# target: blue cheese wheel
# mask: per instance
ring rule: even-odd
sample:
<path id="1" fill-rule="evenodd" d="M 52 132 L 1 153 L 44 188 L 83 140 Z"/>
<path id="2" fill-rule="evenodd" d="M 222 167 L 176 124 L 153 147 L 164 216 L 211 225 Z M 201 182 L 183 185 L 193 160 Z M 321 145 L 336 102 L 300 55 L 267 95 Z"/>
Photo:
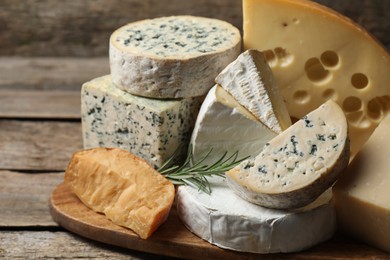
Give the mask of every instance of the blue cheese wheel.
<path id="1" fill-rule="evenodd" d="M 173 153 L 178 150 L 178 154 L 185 154 L 200 105 L 200 98 L 189 98 L 174 100 L 163 100 L 146 98 L 133 95 L 125 92 L 114 85 L 109 75 L 89 81 L 83 85 L 81 93 L 82 132 L 83 134 L 84 148 L 104 147 L 119 148 L 129 151 L 147 161 L 156 168 L 160 167 Z"/>
<path id="2" fill-rule="evenodd" d="M 241 50 L 241 38 L 239 30 L 227 22 L 208 18 L 188 16 L 172 16 L 140 21 L 128 24 L 118 29 L 111 35 L 109 52 L 111 73 L 113 82 L 124 91 L 140 96 L 156 98 L 175 98 L 192 97 L 205 95 L 214 84 L 214 79 L 226 66 L 237 58 Z"/>

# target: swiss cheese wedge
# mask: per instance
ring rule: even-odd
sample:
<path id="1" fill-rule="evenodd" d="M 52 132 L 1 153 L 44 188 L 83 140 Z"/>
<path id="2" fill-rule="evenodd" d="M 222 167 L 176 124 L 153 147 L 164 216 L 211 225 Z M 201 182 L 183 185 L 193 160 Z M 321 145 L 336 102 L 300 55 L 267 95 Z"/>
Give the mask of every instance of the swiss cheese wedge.
<path id="1" fill-rule="evenodd" d="M 381 120 L 390 111 L 390 55 L 378 42 L 363 29 L 349 19 L 328 8 L 322 6 L 312 1 L 302 0 L 243 0 L 243 15 L 244 49 L 256 49 L 265 52 L 270 66 L 287 104 L 290 115 L 299 119 L 329 99 L 333 99 L 340 105 L 346 114 L 350 127 L 351 155 L 355 154 L 365 142 Z"/>
<path id="2" fill-rule="evenodd" d="M 348 126 L 344 113 L 336 103 L 330 100 L 300 120 L 267 143 L 261 153 L 254 158 L 248 159 L 226 173 L 228 185 L 239 195 L 246 200 L 259 205 L 271 208 L 288 209 L 302 207 L 313 201 L 334 183 L 343 169 L 348 165 L 349 156 Z"/>
<path id="3" fill-rule="evenodd" d="M 127 151 L 115 148 L 93 148 L 95 149 L 86 150 L 75 153 L 71 159 L 65 175 L 65 182 L 83 203 L 94 211 L 103 213 L 114 223 L 131 229 L 144 239 L 148 238 L 167 218 L 174 200 L 175 192 L 174 185 L 168 180 L 160 174 L 150 165 L 146 161 L 135 156 Z"/>
<path id="4" fill-rule="evenodd" d="M 352 235 L 356 238 L 390 253 L 390 165 L 389 161 L 390 149 L 390 117 L 386 117 L 380 124 L 337 182 L 333 188 L 333 195 L 340 229 Z"/>

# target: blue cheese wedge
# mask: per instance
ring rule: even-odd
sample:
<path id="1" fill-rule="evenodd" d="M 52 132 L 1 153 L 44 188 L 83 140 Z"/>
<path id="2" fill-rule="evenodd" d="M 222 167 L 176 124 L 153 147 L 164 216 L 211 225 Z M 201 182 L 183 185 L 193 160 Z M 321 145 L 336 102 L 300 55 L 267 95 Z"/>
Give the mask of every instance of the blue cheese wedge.
<path id="1" fill-rule="evenodd" d="M 229 186 L 243 198 L 253 203 L 272 208 L 287 209 L 301 207 L 308 204 L 314 200 L 334 183 L 343 169 L 348 165 L 349 155 L 348 124 L 342 110 L 334 101 L 330 100 L 325 103 L 270 141 L 256 158 L 246 160 L 226 173 Z"/>
<path id="2" fill-rule="evenodd" d="M 110 48 L 109 52 L 111 73 L 113 82 L 120 88 L 132 94 L 155 98 L 176 98 L 202 96 L 213 86 L 215 77 L 231 62 L 236 59 L 241 50 L 241 38 L 239 30 L 227 22 L 214 19 L 190 16 L 172 16 L 140 21 L 128 24 L 116 30 L 110 37 Z"/>
<path id="3" fill-rule="evenodd" d="M 262 149 L 265 144 L 278 134 L 266 126 L 266 125 L 259 121 L 233 98 L 230 94 L 219 85 L 215 85 L 209 92 L 205 99 L 199 112 L 191 139 L 191 145 L 193 157 L 195 163 L 202 160 L 202 163 L 209 165 L 215 162 L 226 153 L 226 158 L 237 152 L 239 158 L 257 155 Z"/>
<path id="4" fill-rule="evenodd" d="M 200 98 L 190 98 L 175 100 L 162 100 L 139 97 L 125 92 L 116 87 L 112 82 L 110 76 L 104 76 L 85 83 L 82 88 L 81 96 L 82 130 L 83 134 L 84 148 L 105 147 L 112 147 L 125 149 L 144 159 L 156 168 L 160 167 L 176 150 L 180 150 L 178 154 L 185 154 L 200 105 Z"/>
<path id="5" fill-rule="evenodd" d="M 246 201 L 239 197 L 227 185 L 225 179 L 215 177 L 209 179 L 212 191 L 211 195 L 206 194 L 193 187 L 187 186 L 178 187 L 176 198 L 176 206 L 179 217 L 188 229 L 201 238 L 219 247 L 236 251 L 256 253 L 284 253 L 300 251 L 327 240 L 333 235 L 336 229 L 336 213 L 331 201 L 331 194 L 330 190 L 319 197 L 316 201 L 305 207 L 293 210 L 276 210 L 259 206 Z"/>
<path id="6" fill-rule="evenodd" d="M 274 131 L 280 133 L 291 125 L 291 120 L 285 103 L 275 81 L 271 70 L 263 53 L 256 50 L 247 50 L 238 57 L 235 61 L 230 64 L 217 76 L 215 81 L 231 94 L 235 99 L 251 113 L 268 127 Z"/>

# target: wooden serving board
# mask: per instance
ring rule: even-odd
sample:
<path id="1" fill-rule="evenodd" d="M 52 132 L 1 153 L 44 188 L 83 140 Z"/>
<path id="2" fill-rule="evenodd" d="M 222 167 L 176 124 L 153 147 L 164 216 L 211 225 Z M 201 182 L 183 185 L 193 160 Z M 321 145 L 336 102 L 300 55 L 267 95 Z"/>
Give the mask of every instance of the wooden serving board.
<path id="1" fill-rule="evenodd" d="M 102 214 L 97 213 L 86 207 L 66 185 L 62 183 L 55 188 L 51 195 L 50 202 L 50 211 L 53 218 L 59 225 L 70 231 L 93 240 L 126 248 L 162 255 L 182 258 L 201 259 L 205 257 L 215 259 L 238 258 L 236 257 L 254 258 L 259 255 L 251 254 L 247 254 L 221 249 L 199 238 L 187 230 L 178 217 L 174 206 L 171 211 L 170 215 L 165 223 L 149 238 L 145 240 L 141 239 L 132 231 L 114 224 Z"/>
<path id="2" fill-rule="evenodd" d="M 132 231 L 114 224 L 102 214 L 96 213 L 85 206 L 63 182 L 55 188 L 52 193 L 50 199 L 50 210 L 53 220 L 66 229 L 81 236 L 97 241 L 121 247 L 154 254 L 189 259 L 264 259 L 286 258 L 303 259 L 322 258 L 327 259 L 366 258 L 372 256 L 386 257 L 386 254 L 380 251 L 344 238 L 336 237 L 329 241 L 304 252 L 292 254 L 266 254 L 262 255 L 225 250 L 211 244 L 201 239 L 187 230 L 178 217 L 175 207 L 172 208 L 170 215 L 165 223 L 149 238 L 145 240 L 141 239 Z"/>

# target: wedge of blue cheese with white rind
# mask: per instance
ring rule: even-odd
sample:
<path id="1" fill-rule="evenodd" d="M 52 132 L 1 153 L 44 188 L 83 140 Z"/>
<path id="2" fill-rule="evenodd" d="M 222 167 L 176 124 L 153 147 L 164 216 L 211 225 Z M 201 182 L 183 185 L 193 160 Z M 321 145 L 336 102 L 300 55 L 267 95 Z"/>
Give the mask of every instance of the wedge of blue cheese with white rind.
<path id="1" fill-rule="evenodd" d="M 247 50 L 238 57 L 235 61 L 230 64 L 216 77 L 215 81 L 231 94 L 235 99 L 257 118 L 264 123 L 275 132 L 280 133 L 291 125 L 291 120 L 285 103 L 275 81 L 271 70 L 263 53 L 256 50 Z"/>
<path id="2" fill-rule="evenodd" d="M 267 207 L 285 209 L 301 207 L 313 201 L 336 181 L 341 171 L 349 164 L 349 151 L 348 128 L 346 118 L 341 108 L 334 101 L 330 100 L 325 103 L 270 141 L 259 155 L 254 158 L 246 160 L 226 173 L 228 184 L 241 197 L 253 203 Z"/>
<path id="3" fill-rule="evenodd" d="M 209 179 L 212 191 L 211 195 L 206 194 L 193 187 L 183 186 L 178 187 L 176 198 L 176 206 L 179 217 L 188 229 L 201 238 L 219 247 L 243 252 L 260 253 L 284 253 L 300 251 L 308 248 L 327 240 L 332 237 L 336 229 L 336 217 L 335 210 L 331 202 L 331 194 L 330 190 L 319 197 L 316 201 L 305 207 L 294 210 L 280 210 L 270 209 L 253 204 L 244 200 L 235 194 L 227 185 L 225 179 L 215 177 Z"/>
<path id="4" fill-rule="evenodd" d="M 215 19 L 190 16 L 172 16 L 140 21 L 128 24 L 116 30 L 110 37 L 110 48 L 109 52 L 111 73 L 113 81 L 119 88 L 136 95 L 155 98 L 176 98 L 200 96 L 205 95 L 214 84 L 215 77 L 231 62 L 236 59 L 241 50 L 241 38 L 239 30 L 227 22 Z"/>
<path id="5" fill-rule="evenodd" d="M 179 154 L 185 154 L 200 105 L 200 98 L 190 98 L 174 100 L 162 100 L 146 98 L 135 96 L 118 89 L 112 82 L 110 75 L 94 79 L 84 84 L 82 88 L 81 95 L 82 128 L 84 148 L 102 147 L 113 147 L 125 149 L 144 159 L 156 168 L 160 167 L 177 149 Z"/>
<path id="6" fill-rule="evenodd" d="M 225 159 L 237 152 L 238 152 L 238 158 L 257 155 L 266 143 L 277 135 L 276 133 L 259 121 L 241 105 L 227 92 L 220 85 L 215 85 L 208 93 L 199 112 L 191 139 L 191 145 L 193 157 L 195 163 L 202 160 L 202 163 L 209 165 L 215 162 L 227 152 Z"/>

